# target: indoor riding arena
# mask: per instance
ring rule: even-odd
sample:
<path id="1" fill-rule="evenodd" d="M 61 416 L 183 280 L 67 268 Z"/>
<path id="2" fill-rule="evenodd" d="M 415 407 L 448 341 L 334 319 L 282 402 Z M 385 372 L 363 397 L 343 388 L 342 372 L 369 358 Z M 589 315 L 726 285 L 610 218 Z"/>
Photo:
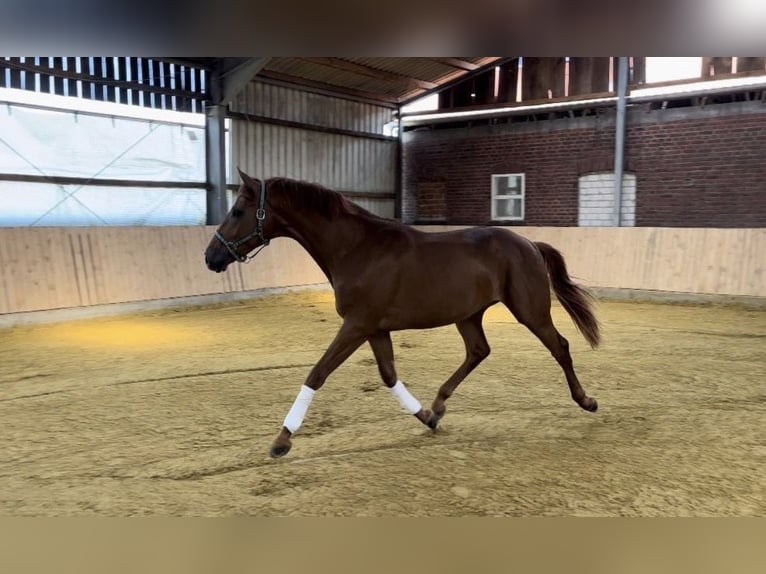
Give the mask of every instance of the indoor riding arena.
<path id="1" fill-rule="evenodd" d="M 552 516 L 709 517 L 766 515 L 766 171 L 766 108 L 752 95 L 766 93 L 763 58 L 700 58 L 699 82 L 651 83 L 649 58 L 84 58 L 0 58 L 0 440 L 0 514 L 7 516 Z M 236 227 L 231 221 L 243 198 L 237 168 L 260 181 L 281 176 L 319 184 L 344 195 L 347 203 L 429 234 L 479 227 L 500 228 L 560 250 L 572 281 L 589 289 L 602 335 L 593 349 L 553 293 L 552 322 L 567 342 L 579 382 L 599 407 L 590 413 L 572 399 L 564 372 L 545 345 L 500 302 L 486 310 L 482 323 L 491 354 L 457 386 L 435 431 L 407 412 L 381 379 L 376 356 L 366 341 L 337 367 L 316 392 L 287 454 L 273 459 L 269 451 L 301 389 L 343 325 L 332 284 L 341 289 L 309 235 L 266 237 L 278 218 L 274 196 L 255 194 L 259 214 Z M 429 410 L 441 386 L 466 359 L 466 347 L 455 324 L 391 331 L 396 373 L 414 398 Z M 243 251 L 269 240 L 255 258 L 214 273 L 205 258 L 212 248 L 245 256 L 233 242 L 253 232 Z M 436 110 L 420 111 L 405 106 L 433 94 Z M 340 222 L 324 215 L 318 243 Z M 176 78 L 173 86 L 149 82 L 160 75 Z M 51 82 L 21 82 L 37 73 Z"/>

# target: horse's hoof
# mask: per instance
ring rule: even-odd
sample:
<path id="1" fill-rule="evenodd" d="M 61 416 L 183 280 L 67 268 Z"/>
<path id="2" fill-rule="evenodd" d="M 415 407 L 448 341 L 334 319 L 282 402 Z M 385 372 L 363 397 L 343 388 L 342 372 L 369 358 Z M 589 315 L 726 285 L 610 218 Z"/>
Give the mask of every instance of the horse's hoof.
<path id="1" fill-rule="evenodd" d="M 269 453 L 272 458 L 279 458 L 287 454 L 290 450 L 292 446 L 290 442 L 285 443 L 273 444 L 271 448 Z"/>
<path id="2" fill-rule="evenodd" d="M 591 412 L 596 412 L 598 408 L 598 404 L 595 398 L 589 397 L 586 399 L 586 403 L 583 406 L 584 410 Z"/>
<path id="3" fill-rule="evenodd" d="M 426 424 L 430 429 L 435 431 L 437 429 L 439 422 L 444 415 L 444 412 L 438 415 L 431 410 L 429 416 L 426 422 Z"/>

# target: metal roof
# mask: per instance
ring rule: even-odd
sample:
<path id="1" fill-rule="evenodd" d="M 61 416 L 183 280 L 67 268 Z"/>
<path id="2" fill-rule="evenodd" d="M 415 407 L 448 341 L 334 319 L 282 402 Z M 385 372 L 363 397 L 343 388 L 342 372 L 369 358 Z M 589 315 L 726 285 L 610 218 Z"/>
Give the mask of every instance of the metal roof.
<path id="1" fill-rule="evenodd" d="M 289 84 L 342 96 L 376 101 L 387 105 L 403 105 L 430 93 L 438 91 L 460 80 L 483 71 L 510 59 L 499 57 L 404 57 L 370 58 L 304 57 L 276 57 L 269 60 L 254 77 L 262 80 Z M 190 58 L 182 57 L 171 59 L 224 74 L 242 64 L 247 58 Z"/>

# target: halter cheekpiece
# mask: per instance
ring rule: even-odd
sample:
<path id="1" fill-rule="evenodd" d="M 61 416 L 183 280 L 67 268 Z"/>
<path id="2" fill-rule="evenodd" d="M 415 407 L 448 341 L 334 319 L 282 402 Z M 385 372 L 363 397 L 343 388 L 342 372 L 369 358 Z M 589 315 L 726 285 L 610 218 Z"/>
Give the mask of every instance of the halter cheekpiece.
<path id="1" fill-rule="evenodd" d="M 238 261 L 242 263 L 247 263 L 251 260 L 265 247 L 270 243 L 270 240 L 264 237 L 263 232 L 263 223 L 265 218 L 266 194 L 266 183 L 262 180 L 260 184 L 259 202 L 256 212 L 256 227 L 253 232 L 236 241 L 227 241 L 217 229 L 214 234 L 217 239 L 224 245 L 232 256 Z M 252 255 L 239 255 L 238 248 L 254 237 L 261 242 L 259 249 Z"/>

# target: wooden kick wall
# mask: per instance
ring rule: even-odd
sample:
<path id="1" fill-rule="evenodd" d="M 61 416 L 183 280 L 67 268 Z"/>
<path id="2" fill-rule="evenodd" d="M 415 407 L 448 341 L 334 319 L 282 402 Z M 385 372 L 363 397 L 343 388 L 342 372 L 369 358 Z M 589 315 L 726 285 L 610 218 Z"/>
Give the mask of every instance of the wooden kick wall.
<path id="1" fill-rule="evenodd" d="M 252 290 L 264 288 L 308 285 L 327 282 L 324 275 L 301 247 L 291 239 L 277 239 L 249 265 L 233 265 L 222 275 L 206 270 L 203 259 L 204 250 L 211 237 L 213 227 L 190 227 L 0 228 L 0 314 Z M 617 228 L 515 227 L 515 231 L 533 240 L 543 240 L 557 247 L 564 253 L 571 274 L 587 285 L 601 287 L 728 295 L 766 297 L 766 229 Z M 434 231 L 445 228 L 430 226 L 423 229 Z"/>
<path id="2" fill-rule="evenodd" d="M 204 252 L 215 227 L 174 227 L 0 228 L 0 314 L 7 313 L 189 296 L 321 283 L 326 282 L 324 275 L 297 243 L 287 239 L 276 239 L 248 265 L 232 265 L 226 273 L 217 274 L 207 270 L 204 261 Z"/>
<path id="3" fill-rule="evenodd" d="M 523 227 L 514 229 L 531 240 L 548 242 L 560 249 L 565 256 L 570 273 L 588 286 L 693 293 L 766 297 L 766 228 L 746 229 L 702 228 L 629 228 L 599 227 L 595 228 L 543 227 Z"/>

